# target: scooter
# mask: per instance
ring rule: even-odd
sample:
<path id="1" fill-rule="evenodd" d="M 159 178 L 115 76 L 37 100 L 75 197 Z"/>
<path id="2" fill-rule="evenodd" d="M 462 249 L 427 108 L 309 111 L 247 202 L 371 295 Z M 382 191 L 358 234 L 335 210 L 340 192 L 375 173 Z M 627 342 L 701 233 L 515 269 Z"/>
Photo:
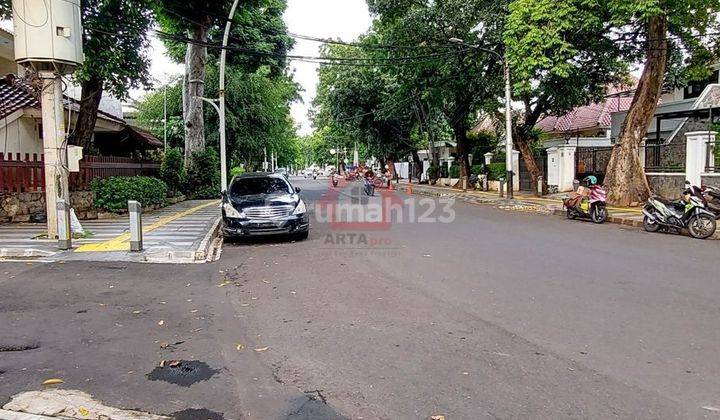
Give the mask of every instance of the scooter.
<path id="1" fill-rule="evenodd" d="M 682 199 L 671 201 L 665 200 L 659 197 L 651 197 L 643 210 L 644 215 L 643 226 L 647 232 L 656 232 L 662 229 L 666 230 L 674 229 L 678 231 L 686 228 L 692 237 L 698 239 L 707 239 L 715 233 L 717 227 L 715 215 L 706 209 L 703 199 L 694 194 L 691 187 L 684 191 Z"/>
<path id="2" fill-rule="evenodd" d="M 366 178 L 364 180 L 364 190 L 367 196 L 374 196 L 375 190 L 375 186 L 372 179 Z"/>
<path id="3" fill-rule="evenodd" d="M 603 187 L 597 184 L 597 178 L 590 176 L 584 179 L 583 182 L 588 187 L 580 187 L 577 193 L 570 197 L 563 200 L 563 204 L 566 211 L 567 219 L 583 218 L 592 220 L 594 223 L 601 224 L 607 221 L 608 215 L 606 204 L 607 193 Z"/>
<path id="4" fill-rule="evenodd" d="M 706 202 L 706 206 L 708 210 L 715 214 L 716 220 L 720 220 L 720 188 L 711 186 L 706 186 L 702 188 L 702 193 L 704 198 Z"/>
<path id="5" fill-rule="evenodd" d="M 332 176 L 332 183 L 333 187 L 337 187 L 339 183 L 339 175 L 336 173 L 335 172 Z"/>

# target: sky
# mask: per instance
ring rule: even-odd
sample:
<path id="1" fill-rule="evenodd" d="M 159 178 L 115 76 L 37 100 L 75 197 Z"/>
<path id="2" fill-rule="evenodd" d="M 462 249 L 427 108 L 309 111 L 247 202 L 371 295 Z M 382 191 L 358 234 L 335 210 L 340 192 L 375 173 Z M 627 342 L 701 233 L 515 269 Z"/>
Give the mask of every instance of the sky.
<path id="1" fill-rule="evenodd" d="M 289 0 L 284 18 L 290 33 L 315 37 L 339 39 L 350 42 L 369 29 L 371 20 L 365 0 Z M 302 102 L 293 103 L 292 114 L 300 129 L 300 134 L 308 134 L 313 131 L 308 116 L 308 112 L 316 92 L 318 64 L 312 63 L 291 61 L 289 66 L 294 75 L 294 79 L 302 88 Z M 165 49 L 161 41 L 151 36 L 151 48 L 149 52 L 152 61 L 151 73 L 156 82 L 156 86 L 160 86 L 176 75 L 183 75 L 183 66 L 173 62 L 165 54 Z M 318 56 L 321 43 L 297 39 L 291 55 Z M 141 89 L 130 93 L 133 98 L 138 99 L 145 93 Z"/>

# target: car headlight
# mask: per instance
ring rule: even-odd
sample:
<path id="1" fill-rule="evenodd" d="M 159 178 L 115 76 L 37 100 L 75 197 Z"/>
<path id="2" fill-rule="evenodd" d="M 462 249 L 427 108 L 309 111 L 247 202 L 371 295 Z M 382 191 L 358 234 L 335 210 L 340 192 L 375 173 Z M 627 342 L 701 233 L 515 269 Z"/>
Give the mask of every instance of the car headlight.
<path id="1" fill-rule="evenodd" d="M 293 213 L 293 215 L 299 215 L 303 214 L 307 212 L 307 208 L 306 205 L 303 200 L 300 200 Z"/>
<path id="2" fill-rule="evenodd" d="M 226 217 L 231 218 L 241 219 L 246 218 L 246 217 L 245 213 L 234 208 L 234 206 L 230 203 L 223 203 L 223 208 L 225 212 Z"/>

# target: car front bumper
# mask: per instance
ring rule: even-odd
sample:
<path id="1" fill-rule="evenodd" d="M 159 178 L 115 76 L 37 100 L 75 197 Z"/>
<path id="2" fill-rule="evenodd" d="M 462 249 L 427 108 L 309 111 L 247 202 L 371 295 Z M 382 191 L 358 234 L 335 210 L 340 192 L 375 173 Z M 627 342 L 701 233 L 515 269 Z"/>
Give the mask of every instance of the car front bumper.
<path id="1" fill-rule="evenodd" d="M 223 235 L 227 237 L 242 237 L 255 236 L 278 235 L 283 235 L 308 232 L 310 227 L 309 218 L 307 214 L 295 215 L 277 219 L 268 220 L 236 219 L 223 217 Z"/>

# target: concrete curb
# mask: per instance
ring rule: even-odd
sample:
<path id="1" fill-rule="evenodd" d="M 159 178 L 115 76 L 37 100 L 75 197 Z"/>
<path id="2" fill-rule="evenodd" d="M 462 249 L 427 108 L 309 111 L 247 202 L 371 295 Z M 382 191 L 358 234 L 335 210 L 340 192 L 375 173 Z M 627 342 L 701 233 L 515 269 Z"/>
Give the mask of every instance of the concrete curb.
<path id="1" fill-rule="evenodd" d="M 221 217 L 217 217 L 210 229 L 206 234 L 198 247 L 195 251 L 174 251 L 151 253 L 145 254 L 145 261 L 149 263 L 184 264 L 205 263 L 210 261 L 209 257 L 215 253 L 210 251 L 212 251 L 214 240 L 217 236 L 220 230 Z"/>
<path id="2" fill-rule="evenodd" d="M 218 234 L 220 229 L 220 225 L 222 221 L 222 217 L 218 216 L 211 228 L 205 236 L 201 242 L 195 254 L 195 261 L 202 262 L 206 262 L 210 253 L 211 246 L 214 239 Z"/>
<path id="3" fill-rule="evenodd" d="M 0 409 L 0 419 L 5 420 L 48 420 L 57 419 L 60 417 L 50 417 L 42 415 L 31 414 L 20 412 L 11 411 Z"/>
<path id="4" fill-rule="evenodd" d="M 0 258 L 45 258 L 53 256 L 58 252 L 47 251 L 33 248 L 0 248 Z"/>

